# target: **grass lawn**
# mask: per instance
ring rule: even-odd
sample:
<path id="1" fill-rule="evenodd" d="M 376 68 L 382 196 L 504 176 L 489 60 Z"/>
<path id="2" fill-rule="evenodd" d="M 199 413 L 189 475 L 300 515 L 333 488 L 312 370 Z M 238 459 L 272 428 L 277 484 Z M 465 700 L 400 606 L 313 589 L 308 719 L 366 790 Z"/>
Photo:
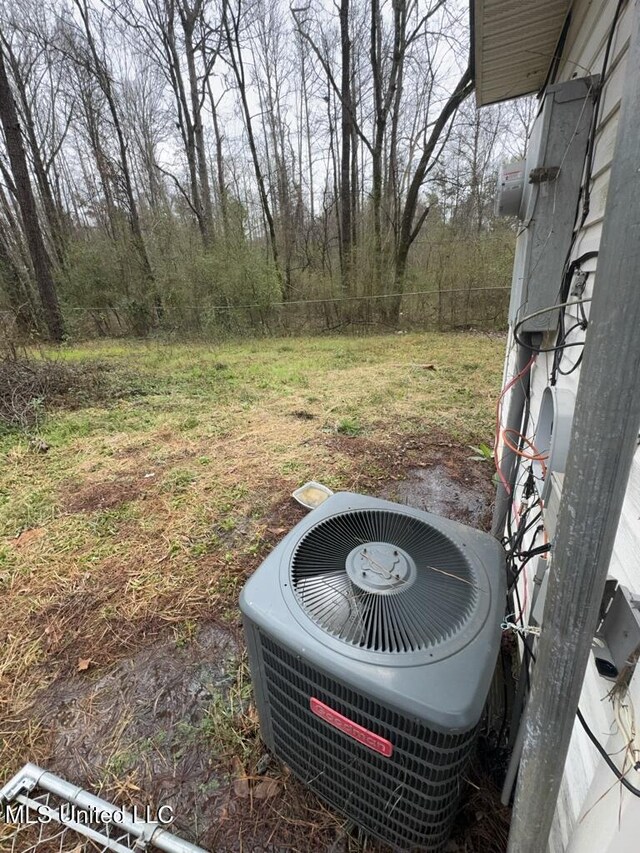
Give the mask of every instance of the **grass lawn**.
<path id="1" fill-rule="evenodd" d="M 99 406 L 52 410 L 37 432 L 50 449 L 39 453 L 19 431 L 0 435 L 0 783 L 30 759 L 125 803 L 173 798 L 171 786 L 181 774 L 191 799 L 182 803 L 187 811 L 195 801 L 203 814 L 201 832 L 185 814 L 184 830 L 212 849 L 240 849 L 263 827 L 260 844 L 290 849 L 319 849 L 309 842 L 309 827 L 324 841 L 339 823 L 278 770 L 264 768 L 243 654 L 236 599 L 243 582 L 279 538 L 304 514 L 289 498 L 291 491 L 310 478 L 335 489 L 378 493 L 413 467 L 440 460 L 446 447 L 463 477 L 467 466 L 490 470 L 486 463 L 467 462 L 468 445 L 492 441 L 495 398 L 502 378 L 503 337 L 462 333 L 247 341 L 214 345 L 103 342 L 65 349 L 55 358 L 106 363 L 116 387 L 121 377 L 127 393 Z"/>

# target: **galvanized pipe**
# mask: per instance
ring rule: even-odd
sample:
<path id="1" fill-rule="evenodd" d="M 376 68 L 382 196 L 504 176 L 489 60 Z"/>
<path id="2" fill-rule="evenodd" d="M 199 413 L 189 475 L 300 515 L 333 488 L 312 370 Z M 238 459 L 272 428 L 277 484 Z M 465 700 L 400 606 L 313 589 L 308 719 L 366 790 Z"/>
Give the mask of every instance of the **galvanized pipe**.
<path id="1" fill-rule="evenodd" d="M 509 853 L 538 853 L 546 849 L 553 819 L 604 587 L 640 426 L 640 133 L 640 92 L 636 72 L 640 65 L 640 0 L 634 0 L 634 20 L 615 151 L 607 199 L 594 294 L 592 302 L 556 534 L 541 633 L 525 722 L 524 742 L 508 847 Z"/>
<path id="2" fill-rule="evenodd" d="M 78 809 L 106 816 L 109 822 L 142 843 L 149 844 L 166 853 L 207 853 L 203 849 L 177 837 L 156 823 L 134 819 L 132 814 L 33 764 L 28 764 L 0 790 L 0 803 L 9 802 L 21 796 L 28 795 L 36 788 L 58 797 Z"/>
<path id="3" fill-rule="evenodd" d="M 530 380 L 530 370 L 510 390 L 508 411 L 502 428 L 520 432 L 522 425 L 525 406 L 529 396 Z M 511 507 L 512 495 L 505 487 L 500 480 L 497 487 L 491 534 L 500 539 L 504 534 L 507 517 Z M 501 449 L 501 457 L 497 461 L 502 477 L 513 491 L 517 458 L 513 450 L 504 445 Z M 524 370 L 531 357 L 532 350 L 515 342 L 516 350 L 514 377 Z M 531 336 L 524 333 L 522 337 L 526 343 L 531 340 Z"/>

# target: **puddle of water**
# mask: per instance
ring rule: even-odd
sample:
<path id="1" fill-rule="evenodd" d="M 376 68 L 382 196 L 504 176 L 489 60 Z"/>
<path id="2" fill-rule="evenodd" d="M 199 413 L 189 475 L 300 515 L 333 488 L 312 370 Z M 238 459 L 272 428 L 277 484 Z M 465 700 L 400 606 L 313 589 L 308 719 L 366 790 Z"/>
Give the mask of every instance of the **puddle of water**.
<path id="1" fill-rule="evenodd" d="M 221 806 L 219 791 L 226 790 L 228 785 L 226 756 L 215 754 L 215 737 L 207 737 L 208 729 L 217 722 L 211 715 L 212 708 L 226 706 L 240 652 L 237 643 L 230 633 L 216 626 L 206 625 L 192 641 L 181 647 L 170 641 L 142 650 L 95 681 L 77 675 L 52 685 L 40 703 L 53 730 L 54 741 L 52 758 L 47 765 L 49 770 L 86 787 L 93 786 L 100 776 L 108 782 L 131 780 L 155 805 L 170 804 L 178 818 L 171 831 L 189 838 L 206 836 L 218 819 Z"/>
<path id="2" fill-rule="evenodd" d="M 454 478 L 444 464 L 436 464 L 429 468 L 411 468 L 406 479 L 397 483 L 383 491 L 382 497 L 467 524 L 479 528 L 485 528 L 491 509 L 491 500 L 488 496 L 486 483 L 480 481 L 475 477 L 469 476 L 466 481 Z"/>

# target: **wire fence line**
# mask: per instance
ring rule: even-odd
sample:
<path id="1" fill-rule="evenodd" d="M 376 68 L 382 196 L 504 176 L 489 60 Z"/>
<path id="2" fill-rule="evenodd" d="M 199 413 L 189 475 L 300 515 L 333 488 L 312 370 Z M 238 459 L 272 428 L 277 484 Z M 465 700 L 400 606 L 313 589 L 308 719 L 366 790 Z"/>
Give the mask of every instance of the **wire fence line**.
<path id="1" fill-rule="evenodd" d="M 360 334 L 372 331 L 445 331 L 474 328 L 484 331 L 505 329 L 509 289 L 507 285 L 412 289 L 404 292 L 313 295 L 309 298 L 272 301 L 267 297 L 254 301 L 235 301 L 231 296 L 222 303 L 219 298 L 209 302 L 205 296 L 184 301 L 167 296 L 153 300 L 132 299 L 99 305 L 63 305 L 69 337 L 75 339 L 122 337 L 144 337 L 148 335 L 193 336 L 206 339 L 230 336 L 269 336 L 342 332 Z M 14 312 L 0 309 L 0 325 L 7 335 L 11 329 L 19 333 L 18 315 Z"/>
<path id="2" fill-rule="evenodd" d="M 342 302 L 391 299 L 402 299 L 415 296 L 426 296 L 437 297 L 450 294 L 463 294 L 494 291 L 511 291 L 511 286 L 486 286 L 486 287 L 412 291 L 365 295 L 355 295 L 329 296 L 313 299 L 278 301 L 270 301 L 242 304 L 215 304 L 207 306 L 209 310 L 218 310 L 263 308 L 267 306 L 272 308 L 305 305 L 314 305 L 326 303 L 338 303 Z M 110 310 L 110 306 L 67 306 L 66 311 Z M 196 309 L 202 306 L 183 304 L 182 308 Z"/>

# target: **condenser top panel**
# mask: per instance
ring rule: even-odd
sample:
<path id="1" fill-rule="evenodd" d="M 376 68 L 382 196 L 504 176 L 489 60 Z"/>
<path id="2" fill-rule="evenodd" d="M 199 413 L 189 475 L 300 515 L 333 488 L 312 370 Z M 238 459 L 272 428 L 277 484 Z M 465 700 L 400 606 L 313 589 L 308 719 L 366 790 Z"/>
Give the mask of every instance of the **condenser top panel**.
<path id="1" fill-rule="evenodd" d="M 500 641 L 505 591 L 504 551 L 495 538 L 466 526 L 415 509 L 361 495 L 338 492 L 313 511 L 284 538 L 244 586 L 240 604 L 249 633 L 258 645 L 267 641 L 288 650 L 308 666 L 331 674 L 331 678 L 406 714 L 427 719 L 438 728 L 454 727 L 464 731 L 477 724 L 491 680 Z"/>

